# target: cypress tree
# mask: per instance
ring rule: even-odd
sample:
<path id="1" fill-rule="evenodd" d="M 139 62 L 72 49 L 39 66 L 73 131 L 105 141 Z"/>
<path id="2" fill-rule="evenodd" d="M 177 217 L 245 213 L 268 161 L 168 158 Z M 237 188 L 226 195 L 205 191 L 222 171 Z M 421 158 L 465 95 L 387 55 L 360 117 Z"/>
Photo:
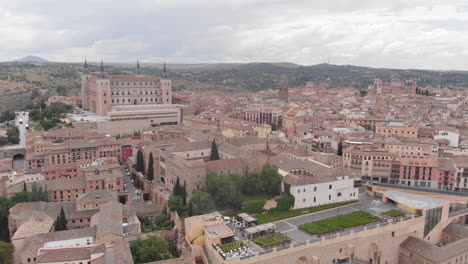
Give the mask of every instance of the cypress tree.
<path id="1" fill-rule="evenodd" d="M 61 231 L 61 222 L 60 217 L 58 214 L 54 225 L 55 227 L 55 231 Z"/>
<path id="2" fill-rule="evenodd" d="M 218 150 L 217 145 L 215 141 L 215 139 L 213 139 L 212 143 L 210 156 L 210 160 L 218 160 L 220 159 Z"/>
<path id="3" fill-rule="evenodd" d="M 27 187 L 25 182 L 23 182 L 23 191 L 26 192 L 27 192 Z"/>
<path id="4" fill-rule="evenodd" d="M 191 202 L 189 202 L 188 213 L 189 216 L 193 216 L 193 206 Z"/>
<path id="5" fill-rule="evenodd" d="M 180 183 L 179 177 L 177 177 L 176 182 L 173 188 L 173 196 L 181 196 L 182 193 Z"/>
<path id="6" fill-rule="evenodd" d="M 59 214 L 56 219 L 55 226 L 55 231 L 67 230 L 67 221 L 63 207 L 64 206 L 62 206 Z"/>
<path id="7" fill-rule="evenodd" d="M 140 172 L 143 172 L 144 168 L 143 159 L 143 155 L 141 149 L 139 149 L 137 153 L 137 159 L 136 170 Z"/>
<path id="8" fill-rule="evenodd" d="M 184 181 L 184 184 L 182 188 L 181 189 L 181 195 L 183 202 L 183 204 L 185 207 L 187 198 L 186 185 Z"/>
<path id="9" fill-rule="evenodd" d="M 337 153 L 338 156 L 342 156 L 343 154 L 343 146 L 341 140 L 338 144 L 338 148 Z"/>
<path id="10" fill-rule="evenodd" d="M 152 152 L 150 152 L 148 164 L 147 172 L 146 176 L 147 174 L 147 178 L 150 182 L 151 181 L 154 179 L 153 166 L 153 157 Z"/>
<path id="11" fill-rule="evenodd" d="M 62 205 L 60 213 L 60 220 L 61 230 L 67 230 L 67 221 L 63 207 Z"/>

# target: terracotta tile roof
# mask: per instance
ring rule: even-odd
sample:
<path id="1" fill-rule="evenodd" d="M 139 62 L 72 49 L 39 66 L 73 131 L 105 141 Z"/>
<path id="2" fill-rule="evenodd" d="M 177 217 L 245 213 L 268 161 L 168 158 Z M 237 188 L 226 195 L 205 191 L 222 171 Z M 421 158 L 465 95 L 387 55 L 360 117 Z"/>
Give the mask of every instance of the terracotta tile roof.
<path id="1" fill-rule="evenodd" d="M 74 250 L 69 249 L 71 250 L 50 251 L 38 256 L 37 259 L 36 263 L 41 263 L 62 262 L 66 261 L 85 260 L 90 260 L 91 258 L 91 254 L 90 249 L 72 249 Z"/>
<path id="2" fill-rule="evenodd" d="M 200 142 L 188 142 L 178 143 L 173 146 L 171 150 L 171 152 L 182 152 L 195 150 L 202 149 L 211 149 L 211 146 L 212 142 L 210 141 L 202 141 Z"/>
<path id="3" fill-rule="evenodd" d="M 123 228 L 122 224 L 123 218 L 122 208 L 122 204 L 116 201 L 112 201 L 101 205 L 99 212 L 97 215 L 98 226 L 97 231 L 97 237 L 101 237 L 110 234 L 115 234 L 122 237 L 123 232 Z"/>
<path id="4" fill-rule="evenodd" d="M 59 215 L 62 205 L 67 218 L 67 219 L 71 219 L 88 218 L 98 211 L 97 209 L 89 210 L 77 211 L 76 207 L 76 203 L 73 201 L 65 201 L 63 202 L 34 202 L 20 203 L 16 205 L 10 209 L 10 214 L 13 220 L 17 220 L 26 221 L 38 215 L 45 214 L 51 218 L 56 219 L 57 215 Z"/>
<path id="5" fill-rule="evenodd" d="M 85 189 L 86 185 L 85 177 L 77 177 L 79 178 L 66 179 L 44 180 L 34 182 L 39 186 L 42 186 L 43 189 L 47 188 L 48 191 L 74 190 L 77 189 Z M 7 188 L 7 194 L 14 194 L 23 191 L 23 181 Z M 27 182 L 26 185 L 28 190 L 31 190 L 33 182 Z"/>
<path id="6" fill-rule="evenodd" d="M 93 191 L 82 194 L 80 194 L 76 200 L 77 203 L 83 203 L 95 201 L 113 201 L 117 200 L 117 194 L 114 190 L 114 192 L 103 190 L 96 190 L 98 191 Z"/>
<path id="7" fill-rule="evenodd" d="M 265 139 L 253 136 L 248 136 L 246 137 L 235 137 L 228 139 L 228 141 L 227 142 L 231 144 L 239 147 L 252 144 L 258 144 L 265 143 L 268 141 Z"/>
<path id="8" fill-rule="evenodd" d="M 238 158 L 234 158 L 232 159 L 224 159 L 212 161 L 209 161 L 205 162 L 207 172 L 220 171 L 218 170 L 227 169 L 232 169 L 243 168 L 247 166 Z"/>
<path id="9" fill-rule="evenodd" d="M 37 254 L 40 248 L 42 248 L 45 242 L 57 241 L 88 237 L 95 237 L 96 231 L 95 226 L 90 228 L 86 228 L 74 229 L 48 233 L 40 234 L 28 237 L 25 242 L 23 249 L 23 252 L 27 252 L 30 254 Z"/>
<path id="10" fill-rule="evenodd" d="M 12 238 L 12 240 L 23 239 L 33 235 L 46 233 L 50 232 L 53 228 L 55 220 L 48 216 L 44 214 L 43 213 L 42 217 L 33 217 L 25 223 L 21 225 L 18 229 L 14 234 Z"/>
<path id="11" fill-rule="evenodd" d="M 450 224 L 441 231 L 455 236 L 461 239 L 464 238 L 468 238 L 468 228 L 465 227 L 459 224 L 453 223 Z"/>
<path id="12" fill-rule="evenodd" d="M 468 242 L 468 239 L 462 239 L 451 243 L 441 247 L 436 246 L 429 243 L 419 238 L 414 237 L 410 236 L 399 246 L 415 253 L 416 254 L 426 258 L 436 263 L 439 263 L 450 258 L 466 253 L 466 246 Z"/>

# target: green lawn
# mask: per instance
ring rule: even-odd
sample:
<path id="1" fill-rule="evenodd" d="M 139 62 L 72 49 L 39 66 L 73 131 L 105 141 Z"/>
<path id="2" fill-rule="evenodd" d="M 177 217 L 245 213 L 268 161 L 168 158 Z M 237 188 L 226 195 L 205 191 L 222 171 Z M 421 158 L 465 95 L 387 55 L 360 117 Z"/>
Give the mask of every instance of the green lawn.
<path id="1" fill-rule="evenodd" d="M 342 202 L 338 203 L 328 204 L 311 207 L 299 209 L 295 209 L 287 211 L 272 211 L 268 213 L 264 214 L 260 214 L 255 216 L 258 220 L 258 224 L 262 224 L 272 222 L 289 218 L 301 215 L 303 211 L 307 211 L 309 213 L 317 212 L 333 208 L 358 202 L 357 200 L 353 200 L 353 201 Z"/>
<path id="2" fill-rule="evenodd" d="M 255 199 L 251 199 L 253 200 L 248 200 L 244 201 L 243 208 L 242 210 L 228 212 L 223 214 L 224 216 L 228 216 L 232 217 L 235 216 L 240 213 L 257 214 L 264 212 L 263 207 L 265 204 L 267 200 L 261 199 L 259 200 Z"/>
<path id="3" fill-rule="evenodd" d="M 403 212 L 398 210 L 392 209 L 390 210 L 382 213 L 382 214 L 392 217 L 398 217 L 403 216 L 406 214 Z"/>
<path id="4" fill-rule="evenodd" d="M 235 250 L 246 246 L 246 244 L 242 241 L 237 241 L 230 243 L 221 245 L 220 248 L 225 252 L 229 252 L 231 250 Z"/>
<path id="5" fill-rule="evenodd" d="M 300 226 L 300 228 L 312 234 L 318 235 L 333 232 L 344 229 L 363 225 L 379 221 L 381 218 L 376 217 L 369 213 L 364 211 L 357 211 L 351 213 L 314 222 L 310 223 Z"/>
<path id="6" fill-rule="evenodd" d="M 252 239 L 253 242 L 263 247 L 266 247 L 284 243 L 291 241 L 291 239 L 285 235 L 281 233 L 275 233 L 268 235 L 259 237 Z"/>
<path id="7" fill-rule="evenodd" d="M 244 210 L 246 213 L 253 214 L 259 214 L 263 212 L 264 211 L 263 206 L 265 205 L 266 201 L 267 200 L 248 200 L 244 202 Z"/>

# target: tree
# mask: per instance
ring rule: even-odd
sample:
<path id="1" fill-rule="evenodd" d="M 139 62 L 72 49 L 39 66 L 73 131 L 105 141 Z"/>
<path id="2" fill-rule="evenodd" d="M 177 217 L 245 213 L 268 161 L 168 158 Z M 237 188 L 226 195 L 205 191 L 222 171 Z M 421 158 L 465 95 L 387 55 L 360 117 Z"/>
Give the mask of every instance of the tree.
<path id="1" fill-rule="evenodd" d="M 210 160 L 218 160 L 220 159 L 218 150 L 217 145 L 215 141 L 215 139 L 213 139 L 211 149 L 210 156 Z"/>
<path id="2" fill-rule="evenodd" d="M 27 189 L 26 182 L 23 182 L 23 191 L 26 192 L 27 192 Z"/>
<path id="3" fill-rule="evenodd" d="M 215 202 L 218 206 L 222 208 L 241 209 L 244 201 L 244 196 L 241 191 L 242 180 L 240 176 L 233 174 L 228 175 L 224 174 L 210 173 L 207 178 L 207 186 L 206 190 L 213 198 Z"/>
<path id="4" fill-rule="evenodd" d="M 7 198 L 3 197 L 0 197 L 0 240 L 8 242 L 10 238 L 9 236 L 8 227 L 8 220 L 9 210 L 18 203 L 28 202 L 29 200 L 29 196 L 27 192 L 21 192 L 17 193 L 11 197 Z"/>
<path id="5" fill-rule="evenodd" d="M 62 205 L 61 208 L 59 215 L 57 217 L 55 224 L 55 231 L 67 230 L 67 221 L 66 216 Z"/>
<path id="6" fill-rule="evenodd" d="M 179 196 L 172 196 L 168 201 L 168 206 L 171 211 L 180 213 L 181 211 L 182 213 L 183 206 L 183 202 L 181 197 Z"/>
<path id="7" fill-rule="evenodd" d="M 130 243 L 130 248 L 132 255 L 133 260 L 135 264 L 145 263 L 163 260 L 178 257 L 178 253 L 177 250 L 174 250 L 174 244 L 156 236 L 152 236 L 145 240 L 136 239 Z"/>
<path id="8" fill-rule="evenodd" d="M 182 189 L 180 184 L 180 180 L 178 176 L 177 178 L 172 191 L 174 196 L 181 196 L 182 194 Z"/>
<path id="9" fill-rule="evenodd" d="M 154 179 L 154 175 L 153 168 L 154 167 L 153 162 L 153 156 L 151 151 L 149 157 L 147 172 L 146 175 L 148 180 L 151 181 Z"/>
<path id="10" fill-rule="evenodd" d="M 278 172 L 278 168 L 274 165 L 269 164 L 265 164 L 262 168 L 260 175 L 264 193 L 274 196 L 274 195 L 278 195 L 280 192 L 282 177 Z"/>
<path id="11" fill-rule="evenodd" d="M 193 206 L 191 202 L 189 202 L 188 211 L 188 216 L 193 216 Z"/>
<path id="12" fill-rule="evenodd" d="M 249 195 L 253 195 L 257 194 L 262 191 L 262 184 L 259 173 L 253 172 L 245 176 L 242 182 L 242 189 L 245 194 Z"/>
<path id="13" fill-rule="evenodd" d="M 341 140 L 338 144 L 338 148 L 337 153 L 338 156 L 342 156 L 343 154 L 343 146 Z"/>
<path id="14" fill-rule="evenodd" d="M 361 97 L 365 97 L 367 95 L 367 91 L 365 90 L 360 90 L 360 95 Z"/>
<path id="15" fill-rule="evenodd" d="M 31 187 L 31 193 L 30 197 L 31 202 L 34 202 L 39 201 L 39 194 L 38 185 L 34 182 Z"/>
<path id="16" fill-rule="evenodd" d="M 184 180 L 184 184 L 182 188 L 181 189 L 181 197 L 183 201 L 183 205 L 186 206 L 187 194 L 186 188 L 186 184 Z"/>
<path id="17" fill-rule="evenodd" d="M 428 90 L 425 90 L 425 94 L 423 95 L 428 96 L 430 95 Z"/>
<path id="18" fill-rule="evenodd" d="M 216 208 L 215 204 L 212 197 L 209 193 L 202 191 L 197 191 L 193 196 L 191 200 L 190 205 L 193 205 L 195 208 L 195 212 L 197 213 L 204 214 L 209 213 L 215 210 Z"/>
<path id="19" fill-rule="evenodd" d="M 31 187 L 31 193 L 29 193 L 30 201 L 32 202 L 41 201 L 48 202 L 49 199 L 48 198 L 47 185 L 43 191 L 42 186 L 36 185 L 38 184 L 34 182 Z"/>
<path id="20" fill-rule="evenodd" d="M 276 131 L 278 128 L 277 124 L 275 123 L 271 123 L 269 124 L 271 127 L 272 131 Z"/>
<path id="21" fill-rule="evenodd" d="M 13 263 L 13 256 L 14 248 L 13 244 L 5 242 L 0 242 L 0 263 L 8 264 Z"/>
<path id="22" fill-rule="evenodd" d="M 61 102 L 55 102 L 57 103 L 53 103 L 50 105 L 50 109 L 53 114 L 53 115 L 58 116 L 62 114 L 67 112 L 67 108 L 66 104 L 65 104 Z"/>
<path id="23" fill-rule="evenodd" d="M 143 154 L 140 148 L 137 153 L 137 159 L 136 170 L 140 172 L 143 172 L 144 170 L 144 161 Z"/>

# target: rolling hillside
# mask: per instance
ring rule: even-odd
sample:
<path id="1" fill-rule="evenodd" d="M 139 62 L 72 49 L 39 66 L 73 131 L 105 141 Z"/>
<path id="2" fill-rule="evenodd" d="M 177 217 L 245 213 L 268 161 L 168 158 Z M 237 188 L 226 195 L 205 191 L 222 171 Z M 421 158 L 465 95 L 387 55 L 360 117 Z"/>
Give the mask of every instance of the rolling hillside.
<path id="1" fill-rule="evenodd" d="M 310 82 L 324 85 L 330 88 L 339 87 L 345 87 L 366 88 L 375 78 L 379 78 L 386 82 L 393 80 L 404 80 L 418 77 L 420 86 L 445 86 L 454 89 L 465 89 L 468 85 L 468 71 L 443 71 L 390 69 L 362 67 L 346 65 L 342 66 L 326 64 L 303 66 L 285 62 L 277 63 L 250 63 L 246 64 L 234 63 L 204 64 L 167 64 L 169 78 L 173 79 L 173 90 L 190 90 L 199 91 L 214 90 L 232 93 L 250 91 L 258 91 L 270 88 L 276 88 L 281 74 L 286 74 L 290 87 L 300 86 Z M 33 63 L 10 62 L 0 64 L 0 107 L 2 111 L 8 109 L 14 110 L 26 107 L 30 103 L 52 95 L 76 95 L 79 91 L 79 73 L 83 64 L 73 63 Z M 135 64 L 125 63 L 105 64 L 105 70 L 111 74 L 124 74 L 135 73 Z M 159 63 L 141 63 L 141 74 L 161 76 L 163 65 Z M 90 71 L 99 71 L 100 63 L 89 63 Z"/>

